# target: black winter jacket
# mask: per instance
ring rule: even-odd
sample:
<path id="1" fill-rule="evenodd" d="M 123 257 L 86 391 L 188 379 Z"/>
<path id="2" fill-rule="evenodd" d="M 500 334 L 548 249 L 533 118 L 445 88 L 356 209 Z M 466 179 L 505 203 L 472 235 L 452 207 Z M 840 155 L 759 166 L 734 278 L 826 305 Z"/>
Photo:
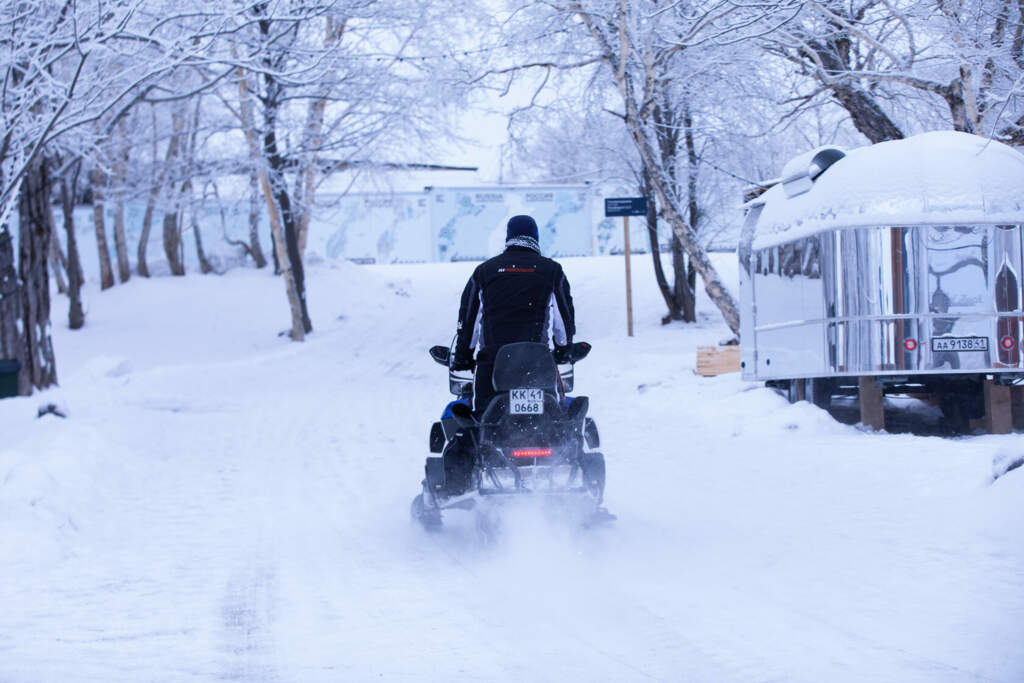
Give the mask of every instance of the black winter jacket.
<path id="1" fill-rule="evenodd" d="M 482 356 L 492 355 L 503 344 L 526 341 L 548 343 L 550 334 L 556 347 L 571 345 L 575 330 L 573 305 L 568 282 L 560 265 L 528 248 L 513 246 L 476 267 L 464 290 L 460 306 L 455 355 L 456 362 L 472 360 L 472 349 L 476 346 Z"/>

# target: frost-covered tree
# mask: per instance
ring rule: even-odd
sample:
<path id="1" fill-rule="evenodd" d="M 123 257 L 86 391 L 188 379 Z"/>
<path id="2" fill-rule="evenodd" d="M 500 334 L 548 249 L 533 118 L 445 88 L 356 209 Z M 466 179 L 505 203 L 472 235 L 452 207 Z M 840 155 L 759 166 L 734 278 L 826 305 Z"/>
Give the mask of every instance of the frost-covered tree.
<path id="1" fill-rule="evenodd" d="M 447 54 L 459 19 L 472 13 L 472 3 L 417 3 L 410 0 L 288 0 L 237 2 L 230 0 L 39 0 L 5 3 L 0 9 L 0 54 L 4 77 L 0 105 L 0 355 L 23 362 L 22 392 L 56 381 L 48 330 L 48 254 L 55 235 L 48 215 L 55 182 L 59 182 L 65 221 L 72 328 L 83 324 L 73 219 L 77 178 L 93 198 L 98 243 L 107 239 L 104 203 L 113 207 L 113 241 L 121 281 L 129 276 L 123 205 L 128 196 L 147 198 L 138 255 L 139 273 L 148 274 L 145 252 L 152 225 L 162 211 L 165 252 L 173 272 L 183 272 L 182 216 L 187 212 L 201 266 L 206 268 L 195 207 L 216 177 L 239 172 L 263 179 L 264 195 L 275 229 L 275 254 L 286 280 L 293 311 L 292 337 L 300 339 L 311 327 L 305 301 L 301 254 L 317 187 L 334 172 L 384 160 L 402 163 L 448 132 L 445 110 L 458 96 L 437 66 Z M 16 210 L 20 215 L 19 259 L 14 258 L 9 220 Z M 259 262 L 263 256 L 254 229 L 249 250 Z M 203 144 L 217 134 L 224 138 L 210 153 Z M 236 154 L 224 156 L 234 134 Z M 234 123 L 225 125 L 224 113 L 233 111 Z"/>
<path id="2" fill-rule="evenodd" d="M 460 14 L 454 3 L 420 3 L 404 0 L 315 2 L 288 2 L 258 2 L 247 8 L 253 24 L 225 38 L 225 46 L 235 67 L 229 86 L 218 90 L 223 104 L 232 112 L 248 146 L 248 161 L 262 190 L 271 223 L 276 263 L 283 276 L 292 313 L 291 338 L 301 340 L 312 328 L 307 308 L 303 258 L 311 210 L 316 206 L 316 189 L 336 172 L 411 162 L 451 133 L 450 112 L 462 95 L 455 79 L 447 76 L 445 70 L 458 67 L 455 60 L 442 60 L 448 50 L 445 28 Z"/>
<path id="3" fill-rule="evenodd" d="M 591 182 L 628 188 L 628 192 L 649 197 L 653 195 L 648 172 L 642 164 L 620 116 L 613 109 L 618 98 L 603 68 L 591 67 L 588 79 L 577 80 L 575 88 L 560 82 L 557 97 L 514 114 L 511 129 L 517 152 L 514 167 L 517 176 L 548 182 Z M 696 125 L 687 91 L 672 93 L 673 82 L 669 79 L 662 82 L 662 93 L 654 112 L 659 160 L 668 171 L 675 193 L 685 198 L 688 219 L 706 248 L 707 195 L 697 189 L 708 176 L 708 148 L 703 129 Z M 657 201 L 648 202 L 648 240 L 656 280 L 667 309 L 663 324 L 675 320 L 695 322 L 695 270 L 687 267 L 687 258 L 680 241 L 665 224 L 659 217 Z M 666 273 L 662 257 L 662 244 L 667 244 L 670 257 L 670 274 Z"/>
<path id="4" fill-rule="evenodd" d="M 100 159 L 95 152 L 117 127 L 123 116 L 161 79 L 186 65 L 201 61 L 211 39 L 224 29 L 223 14 L 207 14 L 199 2 L 177 2 L 36 0 L 0 4 L 0 64 L 3 86 L 0 90 L 0 278 L 0 356 L 18 360 L 23 365 L 18 388 L 23 394 L 56 382 L 56 366 L 49 334 L 48 252 L 53 236 L 51 201 L 54 179 L 88 158 L 90 168 Z M 19 213 L 19 258 L 15 262 L 10 231 L 12 212 Z"/>
<path id="5" fill-rule="evenodd" d="M 860 0 L 853 2 L 821 0 L 808 2 L 798 18 L 764 36 L 769 50 L 789 61 L 800 74 L 809 78 L 798 102 L 803 106 L 814 106 L 824 97 L 843 107 L 857 130 L 873 142 L 900 138 L 917 130 L 942 127 L 994 137 L 1019 146 L 1024 140 L 1024 8 L 1018 0 Z"/>
<path id="6" fill-rule="evenodd" d="M 0 91 L 0 115 L 2 122 L 0 145 L 0 283 L 0 356 L 20 361 L 19 392 L 29 394 L 33 386 L 43 388 L 56 382 L 55 360 L 50 339 L 48 253 L 52 236 L 52 217 L 50 213 L 51 163 L 46 152 L 48 146 L 66 131 L 91 119 L 90 105 L 79 101 L 82 92 L 90 88 L 86 66 L 90 55 L 102 41 L 102 30 L 107 26 L 102 17 L 90 18 L 78 17 L 73 3 L 11 2 L 0 8 L 0 55 L 4 86 Z M 18 260 L 14 256 L 10 217 L 17 210 L 19 219 Z"/>
<path id="7" fill-rule="evenodd" d="M 620 100 L 613 110 L 626 128 L 661 214 L 686 253 L 689 263 L 704 282 L 704 288 L 732 330 L 738 333 L 739 321 L 735 300 L 723 284 L 700 241 L 694 214 L 686 199 L 695 173 L 682 183 L 676 173 L 681 169 L 677 152 L 667 148 L 677 131 L 683 132 L 683 145 L 687 144 L 684 130 L 695 128 L 677 123 L 686 120 L 687 98 L 679 99 L 691 68 L 713 58 L 711 50 L 749 40 L 789 21 L 800 11 L 800 1 L 744 2 L 733 0 L 714 0 L 707 2 L 675 2 L 651 0 L 569 0 L 515 8 L 509 21 L 537 38 L 534 58 L 490 67 L 492 75 L 513 74 L 523 69 L 566 70 L 599 64 Z M 688 174 L 693 165 L 688 152 L 684 172 Z M 682 54 L 690 64 L 678 64 Z M 711 73 L 713 62 L 707 61 L 706 68 Z"/>

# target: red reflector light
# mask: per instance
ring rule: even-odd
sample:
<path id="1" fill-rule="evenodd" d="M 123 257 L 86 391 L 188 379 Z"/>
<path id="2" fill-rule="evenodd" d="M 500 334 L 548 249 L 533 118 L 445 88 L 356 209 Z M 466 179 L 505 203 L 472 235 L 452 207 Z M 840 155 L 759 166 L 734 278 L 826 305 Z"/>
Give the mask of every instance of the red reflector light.
<path id="1" fill-rule="evenodd" d="M 546 457 L 552 455 L 552 449 L 548 448 L 536 448 L 532 449 L 514 449 L 511 456 L 518 458 L 537 457 Z"/>

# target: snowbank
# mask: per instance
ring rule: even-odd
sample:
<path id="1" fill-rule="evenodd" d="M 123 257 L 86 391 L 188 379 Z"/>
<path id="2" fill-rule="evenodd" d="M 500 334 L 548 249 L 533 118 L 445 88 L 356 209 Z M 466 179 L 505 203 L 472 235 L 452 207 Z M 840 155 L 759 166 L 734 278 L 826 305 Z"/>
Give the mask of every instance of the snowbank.
<path id="1" fill-rule="evenodd" d="M 622 260 L 567 259 L 580 333 L 595 349 L 577 369 L 577 393 L 589 395 L 609 464 L 607 504 L 620 518 L 614 527 L 580 535 L 528 510 L 512 516 L 496 546 L 479 547 L 470 521 L 454 519 L 445 534 L 425 534 L 408 523 L 408 504 L 419 488 L 429 427 L 447 400 L 445 372 L 427 357 L 427 347 L 450 340 L 462 288 L 474 263 L 309 269 L 309 298 L 315 333 L 302 345 L 277 336 L 289 321 L 282 284 L 265 271 L 134 281 L 101 294 L 90 288 L 88 326 L 77 332 L 54 325 L 61 389 L 0 405 L 0 681 L 418 680 L 1017 681 L 1024 672 L 1018 629 L 1024 621 L 1024 550 L 1017 522 L 1024 513 L 1024 468 L 992 480 L 993 463 L 1020 453 L 1019 435 L 944 439 L 876 434 L 839 424 L 807 403 L 790 405 L 773 392 L 732 375 L 704 379 L 694 373 L 696 347 L 729 336 L 719 316 L 701 296 L 698 325 L 659 325 L 663 309 L 647 257 L 633 259 L 636 337 L 626 338 Z M 69 418 L 35 417 L 38 404 L 54 399 L 67 407 Z M 735 256 L 713 255 L 728 281 L 736 281 Z"/>

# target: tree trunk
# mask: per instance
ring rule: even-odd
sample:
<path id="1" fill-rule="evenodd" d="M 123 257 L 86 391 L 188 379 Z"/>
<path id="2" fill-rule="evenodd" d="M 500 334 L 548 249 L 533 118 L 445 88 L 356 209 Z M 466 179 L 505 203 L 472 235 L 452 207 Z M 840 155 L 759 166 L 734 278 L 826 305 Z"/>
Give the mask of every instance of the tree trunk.
<path id="1" fill-rule="evenodd" d="M 258 234 L 260 208 L 259 203 L 260 185 L 265 174 L 262 168 L 263 161 L 255 131 L 255 123 L 252 103 L 249 97 L 249 81 L 245 72 L 240 67 L 236 72 L 240 94 L 240 116 L 244 132 L 250 148 L 250 184 L 251 188 L 249 221 L 250 229 L 250 250 L 258 268 L 266 267 L 267 261 L 263 253 Z M 271 252 L 274 259 L 275 274 L 279 273 L 276 246 L 273 229 L 271 235 Z"/>
<path id="2" fill-rule="evenodd" d="M 74 180 L 70 185 L 65 177 L 61 183 L 61 199 L 64 216 L 64 224 L 66 235 L 68 262 L 69 328 L 74 329 L 80 329 L 84 324 L 84 314 L 81 298 L 81 288 L 83 280 L 73 216 L 74 206 Z M 73 177 L 77 178 L 77 168 Z"/>
<path id="3" fill-rule="evenodd" d="M 691 307 L 691 322 L 696 322 L 696 281 L 696 272 L 691 261 L 687 261 L 687 290 L 690 294 L 689 303 Z"/>
<path id="4" fill-rule="evenodd" d="M 655 105 L 649 110 L 654 124 L 654 133 L 659 164 L 674 192 L 678 192 L 676 175 L 680 128 L 677 107 L 669 99 L 666 93 L 660 92 Z M 685 304 L 688 299 L 692 300 L 686 287 L 685 276 L 681 275 L 685 270 L 685 259 L 678 239 L 673 235 L 671 241 L 671 254 L 674 280 L 670 287 L 664 274 L 659 251 L 656 265 L 656 274 L 670 312 L 661 320 L 663 325 L 675 320 L 688 321 Z M 645 193 L 650 199 L 649 216 L 657 203 L 650 176 L 653 170 L 644 166 L 643 170 Z M 658 275 L 657 270 L 663 270 Z"/>
<path id="5" fill-rule="evenodd" d="M 667 280 L 662 262 L 657 230 L 657 212 L 656 203 L 653 198 L 654 193 L 649 177 L 649 171 L 644 167 L 642 171 L 643 181 L 643 193 L 648 200 L 646 220 L 649 240 L 656 280 L 658 286 L 668 310 L 667 315 L 662 318 L 662 324 L 667 324 L 673 320 L 681 320 L 681 313 L 678 307 L 674 293 Z"/>
<path id="6" fill-rule="evenodd" d="M 810 65 L 821 65 L 815 70 L 819 80 L 830 89 L 833 97 L 848 113 L 856 129 L 873 143 L 904 138 L 904 134 L 873 98 L 856 84 L 848 81 L 836 81 L 835 75 L 851 72 L 852 67 L 849 63 L 848 35 L 844 27 L 834 26 L 835 32 L 826 41 L 806 40 L 800 56 Z"/>
<path id="7" fill-rule="evenodd" d="M 207 259 L 202 243 L 200 229 L 196 214 L 193 210 L 190 215 L 191 217 L 191 225 L 194 235 L 198 261 L 199 261 L 201 273 L 206 274 L 213 272 L 214 268 Z"/>
<path id="8" fill-rule="evenodd" d="M 860 89 L 846 84 L 831 86 L 834 97 L 844 108 L 850 116 L 855 128 L 873 143 L 901 139 L 905 137 L 903 133 L 884 112 L 871 96 Z"/>
<path id="9" fill-rule="evenodd" d="M 310 102 L 308 112 L 306 131 L 306 138 L 304 146 L 302 179 L 299 192 L 298 248 L 300 256 L 304 256 L 307 244 L 311 212 L 315 196 L 315 170 L 322 141 L 322 132 L 327 98 L 319 98 Z M 328 52 L 342 40 L 346 27 L 345 21 L 337 22 L 329 16 L 325 22 L 324 51 Z"/>
<path id="10" fill-rule="evenodd" d="M 163 223 L 163 246 L 172 275 L 179 276 L 185 275 L 185 270 L 183 256 L 183 247 L 180 226 L 180 215 L 176 207 L 175 209 L 164 214 Z"/>
<path id="11" fill-rule="evenodd" d="M 115 165 L 116 181 L 116 192 L 114 216 L 114 234 L 119 280 L 123 283 L 129 281 L 131 274 L 128 256 L 124 222 L 125 216 L 125 190 L 127 171 L 128 150 L 123 118 L 121 125 L 121 142 L 122 148 L 117 154 Z"/>
<path id="12" fill-rule="evenodd" d="M 190 178 L 185 181 L 182 190 L 182 198 L 187 200 L 190 219 L 190 225 L 193 231 L 198 261 L 200 265 L 201 273 L 207 274 L 213 271 L 203 249 L 193 185 Z M 185 163 L 187 168 L 192 168 L 196 157 L 196 150 L 200 121 L 202 96 L 196 98 L 196 105 L 188 138 L 185 156 Z M 184 261 L 182 249 L 182 266 Z"/>
<path id="13" fill-rule="evenodd" d="M 104 204 L 104 187 L 105 179 L 103 171 L 96 166 L 91 173 L 94 225 L 98 250 L 101 279 L 101 289 L 105 290 L 114 286 L 114 279 L 110 254 L 105 231 Z"/>
<path id="14" fill-rule="evenodd" d="M 265 174 L 262 168 L 264 162 L 259 147 L 256 135 L 253 108 L 249 93 L 249 76 L 240 68 L 235 71 L 239 86 L 240 100 L 239 113 L 244 133 L 250 149 L 250 185 L 251 189 L 249 221 L 250 229 L 250 251 L 258 268 L 266 267 L 267 261 L 263 253 L 258 234 L 260 206 L 259 201 L 260 185 Z M 271 235 L 271 252 L 274 259 L 275 274 L 279 272 L 276 246 L 273 229 Z"/>
<path id="15" fill-rule="evenodd" d="M 172 122 L 173 130 L 166 153 L 163 168 L 156 174 L 153 186 L 150 192 L 143 221 L 138 250 L 139 274 L 145 277 L 150 277 L 146 256 L 146 250 L 151 230 L 152 220 L 157 200 L 167 184 L 169 197 L 168 202 L 170 206 L 176 206 L 176 201 L 172 169 L 179 154 L 185 121 L 180 109 L 175 109 L 172 113 Z M 168 220 L 165 212 L 164 222 L 165 252 L 168 226 Z M 156 136 L 156 117 L 154 112 L 154 136 Z M 154 141 L 154 164 L 156 156 L 156 145 Z M 173 225 L 177 226 L 177 215 L 173 219 Z"/>
<path id="16" fill-rule="evenodd" d="M 284 160 L 277 153 L 274 133 L 272 131 L 265 136 L 265 147 L 268 151 L 268 158 L 270 169 L 268 180 L 270 188 L 274 195 L 274 204 L 278 210 L 283 234 L 278 230 L 274 232 L 279 264 L 283 270 L 287 269 L 291 272 L 300 314 L 302 327 L 305 334 L 311 333 L 312 329 L 306 302 L 302 256 L 298 247 L 298 232 L 296 222 L 283 172 Z"/>
<path id="17" fill-rule="evenodd" d="M 183 182 L 179 191 L 175 191 L 175 182 L 172 175 L 172 179 L 170 183 L 171 192 L 169 212 L 165 213 L 163 224 L 163 242 L 164 250 L 172 275 L 183 276 L 185 272 L 180 214 L 181 202 L 189 184 L 187 180 Z M 172 113 L 172 123 L 174 131 L 168 150 L 168 161 L 172 162 L 185 154 L 182 148 L 187 146 L 182 141 L 186 122 L 182 104 L 182 109 L 175 109 Z"/>
<path id="18" fill-rule="evenodd" d="M 188 193 L 190 200 L 189 212 L 190 218 L 190 224 L 194 235 L 197 257 L 200 267 L 201 273 L 208 274 L 214 270 L 207 258 L 202 243 L 200 227 L 196 207 L 196 203 L 193 196 L 191 183 L 187 181 L 189 188 Z"/>
<path id="19" fill-rule="evenodd" d="M 954 130 L 962 132 L 975 133 L 974 117 L 971 116 L 971 108 L 968 103 L 965 90 L 971 87 L 958 78 L 953 80 L 949 85 L 942 89 L 942 95 L 946 102 L 949 109 Z"/>
<path id="20" fill-rule="evenodd" d="M 150 277 L 146 254 L 156 202 L 162 189 L 162 173 L 155 170 L 151 174 L 151 187 L 148 197 L 143 219 L 137 251 L 138 275 L 145 277 Z M 154 170 L 157 164 L 159 132 L 155 104 L 151 108 L 153 127 L 153 143 L 152 158 Z M 170 157 L 170 147 L 176 143 L 173 135 L 169 144 L 168 157 Z"/>
<path id="21" fill-rule="evenodd" d="M 673 232 L 671 244 L 673 267 L 675 304 L 680 312 L 678 319 L 689 323 L 696 322 L 695 305 L 695 294 L 692 283 L 688 277 L 688 262 L 682 244 Z"/>
<path id="22" fill-rule="evenodd" d="M 128 281 L 131 275 L 130 268 L 130 264 L 128 259 L 124 221 L 125 213 L 125 201 L 123 196 L 119 196 L 116 200 L 114 218 L 114 226 L 115 248 L 117 257 L 119 280 L 123 283 Z"/>
<path id="23" fill-rule="evenodd" d="M 257 172 L 267 206 L 276 263 L 281 264 L 292 321 L 291 338 L 295 341 L 303 341 L 306 331 L 302 312 L 303 302 L 300 298 L 293 274 L 283 247 L 282 225 L 274 193 L 269 181 L 266 165 L 263 161 L 260 145 L 253 123 L 247 77 L 239 70 L 239 85 L 244 132 L 250 148 L 250 154 Z"/>
<path id="24" fill-rule="evenodd" d="M 191 211 L 191 225 L 194 235 L 198 261 L 199 261 L 201 273 L 206 274 L 213 272 L 215 270 L 206 257 L 201 238 L 201 234 L 198 220 L 194 211 Z"/>
<path id="25" fill-rule="evenodd" d="M 277 260 L 282 266 L 282 273 L 286 286 L 286 291 L 292 318 L 292 328 L 290 336 L 295 341 L 303 341 L 306 331 L 301 302 L 293 273 L 284 246 L 284 238 L 282 234 L 282 224 L 275 197 L 265 171 L 261 175 L 261 179 L 270 217 L 270 222 Z"/>
<path id="26" fill-rule="evenodd" d="M 311 211 L 315 196 L 315 166 L 318 156 L 316 152 L 322 143 L 322 136 L 321 131 L 323 123 L 326 100 L 319 99 L 310 103 L 307 127 L 307 144 L 309 148 L 304 155 L 299 192 L 298 231 L 298 250 L 300 255 L 304 255 L 308 239 L 308 233 L 311 216 Z"/>
<path id="27" fill-rule="evenodd" d="M 693 118 L 687 101 L 682 104 L 683 114 L 683 138 L 687 156 L 687 209 L 690 229 L 694 235 L 700 235 L 700 211 L 698 197 L 698 170 L 699 159 L 693 132 Z M 676 269 L 676 292 L 683 310 L 683 319 L 687 322 L 696 322 L 696 305 L 695 272 L 691 263 L 684 263 L 682 244 L 674 237 L 673 242 L 673 251 L 675 262 L 679 264 Z"/>
<path id="28" fill-rule="evenodd" d="M 290 271 L 303 329 L 305 335 L 313 331 L 306 303 L 303 262 L 298 242 L 298 227 L 285 176 L 286 163 L 277 146 L 276 127 L 280 104 L 281 86 L 270 70 L 263 73 L 267 92 L 263 100 L 264 130 L 262 151 L 268 167 L 267 178 L 283 232 L 279 230 L 274 231 L 276 256 L 282 272 Z M 260 24 L 265 36 L 270 27 L 264 28 L 265 22 L 261 20 Z"/>
<path id="29" fill-rule="evenodd" d="M 262 98 L 264 126 L 261 157 L 266 160 L 266 175 L 283 232 L 279 230 L 273 232 L 275 239 L 275 253 L 281 272 L 290 272 L 294 290 L 295 300 L 298 304 L 304 335 L 312 331 L 306 300 L 302 254 L 299 248 L 297 218 L 285 176 L 286 162 L 278 147 L 276 133 L 276 125 L 284 99 L 284 87 L 276 75 L 282 63 L 281 53 L 275 53 L 269 50 L 264 52 L 263 63 L 266 68 L 262 73 L 264 89 Z M 261 37 L 265 41 L 271 37 L 271 21 L 265 18 L 259 18 L 258 25 Z M 257 11 L 264 14 L 267 6 L 263 5 Z"/>
<path id="30" fill-rule="evenodd" d="M 140 276 L 146 277 L 150 277 L 150 273 L 148 267 L 146 251 L 151 230 L 156 201 L 159 195 L 160 190 L 160 186 L 154 186 L 150 191 L 143 219 L 137 251 L 137 269 Z"/>
<path id="31" fill-rule="evenodd" d="M 68 288 L 65 278 L 65 274 L 67 269 L 67 263 L 64 257 L 57 239 L 55 230 L 51 234 L 49 254 L 50 262 L 54 277 L 56 281 L 59 294 L 67 294 Z"/>
<path id="32" fill-rule="evenodd" d="M 250 198 L 249 221 L 249 250 L 255 261 L 257 268 L 264 268 L 267 264 L 267 260 L 263 253 L 260 241 L 259 234 L 260 202 L 258 180 L 258 175 L 254 167 L 250 172 Z"/>
<path id="33" fill-rule="evenodd" d="M 52 231 L 52 215 L 49 198 L 50 188 L 46 160 L 40 157 L 35 160 L 25 177 L 19 202 L 20 227 L 19 244 L 19 274 L 22 285 L 22 334 L 26 357 L 19 380 L 19 391 L 24 395 L 30 394 L 33 386 L 42 389 L 57 383 L 57 378 L 54 351 L 50 335 L 50 298 L 47 260 Z"/>
<path id="34" fill-rule="evenodd" d="M 282 264 L 280 258 L 281 254 L 286 254 L 282 246 L 283 232 L 275 232 L 272 228 L 271 233 L 271 250 L 274 272 L 275 275 L 281 275 L 283 271 Z"/>
<path id="35" fill-rule="evenodd" d="M 21 334 L 22 324 L 21 318 L 22 312 L 21 297 L 22 293 L 16 268 L 12 237 L 6 224 L 0 226 L 0 360 L 17 360 L 24 368 L 26 364 L 26 356 L 23 338 Z M 19 393 L 21 389 L 20 375 L 19 377 Z"/>

